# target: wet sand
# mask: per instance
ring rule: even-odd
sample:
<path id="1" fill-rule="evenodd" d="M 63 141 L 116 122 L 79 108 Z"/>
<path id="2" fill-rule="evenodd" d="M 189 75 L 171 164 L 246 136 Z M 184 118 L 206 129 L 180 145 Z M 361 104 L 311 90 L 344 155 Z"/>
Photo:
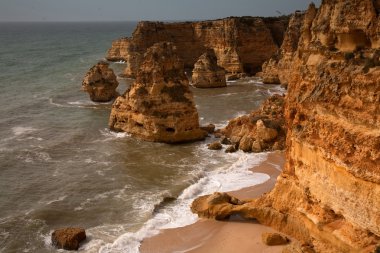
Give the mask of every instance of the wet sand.
<path id="1" fill-rule="evenodd" d="M 236 218 L 228 221 L 219 221 L 202 219 L 194 224 L 184 227 L 164 230 L 159 234 L 153 237 L 145 239 L 140 247 L 140 253 L 182 253 L 186 252 L 193 253 L 228 253 L 232 252 L 239 253 L 258 253 L 262 252 L 267 253 L 281 253 L 283 246 L 266 246 L 261 241 L 261 234 L 264 232 L 274 232 L 275 230 L 252 221 L 243 221 Z M 282 169 L 285 160 L 283 152 L 276 152 L 268 154 L 268 159 L 259 165 L 250 169 L 254 172 L 264 173 L 269 175 L 270 179 L 262 184 L 249 187 L 236 191 L 230 192 L 230 194 L 241 199 L 248 199 L 255 198 L 269 191 L 274 187 L 276 180 Z"/>

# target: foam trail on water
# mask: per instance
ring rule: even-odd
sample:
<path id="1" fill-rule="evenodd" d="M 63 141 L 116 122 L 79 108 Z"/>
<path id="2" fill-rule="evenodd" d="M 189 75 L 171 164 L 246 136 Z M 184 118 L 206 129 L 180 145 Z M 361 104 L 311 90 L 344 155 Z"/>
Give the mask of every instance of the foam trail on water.
<path id="1" fill-rule="evenodd" d="M 261 163 L 267 158 L 267 154 L 263 153 L 259 154 L 250 154 L 239 152 L 230 155 L 236 161 L 227 168 L 221 168 L 216 170 L 210 171 L 199 170 L 197 174 L 199 179 L 193 184 L 186 188 L 173 204 L 171 204 L 156 213 L 151 219 L 146 222 L 140 230 L 134 233 L 125 233 L 118 238 L 112 243 L 107 244 L 100 248 L 99 252 L 104 253 L 138 253 L 141 241 L 145 238 L 158 234 L 160 229 L 181 227 L 195 223 L 199 218 L 191 212 L 189 207 L 194 199 L 202 195 L 210 194 L 217 191 L 229 191 L 236 190 L 265 182 L 270 178 L 268 175 L 260 173 L 252 173 L 249 169 Z M 202 152 L 208 152 L 208 150 L 202 150 Z M 203 146 L 201 149 L 205 149 Z"/>
<path id="2" fill-rule="evenodd" d="M 39 129 L 32 128 L 32 127 L 16 126 L 17 127 L 13 127 L 12 130 L 15 136 L 19 136 L 21 135 L 30 133 L 35 131 Z"/>

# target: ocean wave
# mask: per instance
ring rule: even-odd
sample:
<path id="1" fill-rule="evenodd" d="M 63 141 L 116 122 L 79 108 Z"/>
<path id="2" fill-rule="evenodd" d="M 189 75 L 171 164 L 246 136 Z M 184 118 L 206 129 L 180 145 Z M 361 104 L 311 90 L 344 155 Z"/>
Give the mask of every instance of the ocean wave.
<path id="1" fill-rule="evenodd" d="M 67 195 L 62 195 L 64 196 L 61 196 L 55 199 L 47 201 L 40 201 L 37 203 L 42 204 L 49 205 L 56 202 L 60 202 L 66 199 L 67 197 Z"/>
<path id="2" fill-rule="evenodd" d="M 22 150 L 22 153 L 18 155 L 17 156 L 18 159 L 23 161 L 27 163 L 42 162 L 46 162 L 50 160 L 52 160 L 51 159 L 50 155 L 46 152 L 42 152 L 27 150 Z"/>
<path id="3" fill-rule="evenodd" d="M 38 129 L 31 127 L 17 126 L 12 128 L 12 131 L 15 136 L 18 136 L 31 133 L 32 132 L 37 131 Z"/>
<path id="4" fill-rule="evenodd" d="M 113 191 L 109 191 L 97 194 L 93 197 L 92 198 L 88 198 L 78 206 L 74 208 L 74 211 L 78 211 L 82 210 L 88 205 L 99 200 L 108 198 L 117 194 L 121 190 L 111 190 Z"/>
<path id="5" fill-rule="evenodd" d="M 165 207 L 155 210 L 155 206 L 165 200 L 165 193 L 153 194 L 147 198 L 142 198 L 140 202 L 136 202 L 137 206 L 145 211 L 148 210 L 153 212 L 153 217 L 146 222 L 139 231 L 134 233 L 128 232 L 118 237 L 114 242 L 106 244 L 100 248 L 99 252 L 104 253 L 113 252 L 111 253 L 122 252 L 137 253 L 139 250 L 140 242 L 145 238 L 158 234 L 160 229 L 164 229 L 180 227 L 192 224 L 198 220 L 198 216 L 191 212 L 189 207 L 194 199 L 202 195 L 210 194 L 216 191 L 230 191 L 240 189 L 265 182 L 270 178 L 267 174 L 257 173 L 252 173 L 249 169 L 261 163 L 267 158 L 267 154 L 247 154 L 242 152 L 238 152 L 231 155 L 230 159 L 235 159 L 234 163 L 228 167 L 215 170 L 207 171 L 200 167 L 196 171 L 194 175 L 197 180 L 183 191 L 177 199 L 172 199 Z M 216 152 L 212 153 L 204 147 L 200 147 L 200 152 L 209 152 L 212 158 Z"/>
<path id="6" fill-rule="evenodd" d="M 111 103 L 97 103 L 90 101 L 80 101 L 66 102 L 65 104 L 57 103 L 53 101 L 53 98 L 49 98 L 49 104 L 53 105 L 57 107 L 66 108 L 76 108 L 95 109 L 102 109 L 101 105 L 100 107 L 99 105 L 109 104 Z"/>
<path id="7" fill-rule="evenodd" d="M 102 136 L 106 137 L 106 139 L 96 141 L 96 142 L 100 141 L 105 142 L 103 141 L 108 141 L 116 139 L 127 138 L 125 137 L 130 137 L 131 135 L 125 132 L 116 132 L 109 130 L 111 129 L 105 128 L 101 130 L 99 130 Z"/>

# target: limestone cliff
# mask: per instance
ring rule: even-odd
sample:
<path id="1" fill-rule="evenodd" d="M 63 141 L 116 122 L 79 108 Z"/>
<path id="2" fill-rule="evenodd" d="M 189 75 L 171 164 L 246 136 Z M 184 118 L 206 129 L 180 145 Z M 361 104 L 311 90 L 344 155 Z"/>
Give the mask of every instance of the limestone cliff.
<path id="1" fill-rule="evenodd" d="M 318 11 L 312 5 L 304 15 L 301 26 L 298 47 L 289 59 L 288 92 L 285 105 L 285 116 L 287 127 L 287 161 L 283 172 L 279 178 L 273 191 L 258 199 L 242 203 L 225 197 L 221 200 L 214 201 L 217 196 L 198 199 L 193 205 L 193 210 L 202 216 L 224 218 L 233 213 L 239 213 L 248 218 L 255 218 L 260 222 L 274 227 L 293 236 L 317 252 L 329 253 L 346 252 L 374 252 L 376 245 L 380 245 L 380 75 L 379 46 L 380 8 L 379 1 L 365 0 L 324 0 Z"/>
<path id="2" fill-rule="evenodd" d="M 224 68 L 227 72 L 234 73 L 240 73 L 244 72 L 252 74 L 261 69 L 262 63 L 268 59 L 277 51 L 279 46 L 282 42 L 283 37 L 288 21 L 288 17 L 274 18 L 242 17 L 232 17 L 223 19 L 210 21 L 169 23 L 159 22 L 139 22 L 131 38 L 125 38 L 114 41 L 111 49 L 108 51 L 107 60 L 124 60 L 128 64 L 124 75 L 135 77 L 147 49 L 155 43 L 165 41 L 173 42 L 178 49 L 178 53 L 180 57 L 184 62 L 185 68 L 192 69 L 195 63 L 202 54 L 208 49 L 214 49 L 218 60 L 218 65 Z"/>
<path id="3" fill-rule="evenodd" d="M 308 25 L 309 27 L 316 13 L 317 10 L 314 4 L 311 4 L 306 12 L 297 12 L 292 15 L 290 19 L 288 28 L 287 28 L 283 42 L 278 52 L 263 64 L 262 69 L 262 77 L 264 83 L 280 84 L 280 83 L 284 84 L 288 83 L 289 76 L 291 76 L 292 60 L 297 50 L 301 34 L 302 26 L 304 25 L 306 30 Z"/>
<path id="4" fill-rule="evenodd" d="M 225 87 L 227 86 L 226 81 L 226 77 L 224 69 L 217 65 L 217 59 L 214 50 L 207 50 L 207 52 L 202 55 L 195 64 L 194 67 L 192 77 L 192 86 L 199 88 L 210 88 Z"/>
<path id="5" fill-rule="evenodd" d="M 135 82 L 131 87 L 124 95 L 119 97 L 113 104 L 109 123 L 110 129 L 118 131 L 124 131 L 144 140 L 151 141 L 171 143 L 186 142 L 204 139 L 208 133 L 200 129 L 198 115 L 194 102 L 193 96 L 189 88 L 188 80 L 184 72 L 184 67 L 183 63 L 176 54 L 176 49 L 172 43 L 162 42 L 154 45 L 149 49 L 145 55 Z"/>
<path id="6" fill-rule="evenodd" d="M 90 95 L 90 99 L 95 102 L 108 102 L 115 98 L 119 95 L 116 89 L 119 84 L 115 75 L 112 69 L 110 69 L 108 63 L 104 62 L 100 62 L 94 66 L 88 71 L 83 80 L 82 85 L 82 90 L 85 91 Z"/>

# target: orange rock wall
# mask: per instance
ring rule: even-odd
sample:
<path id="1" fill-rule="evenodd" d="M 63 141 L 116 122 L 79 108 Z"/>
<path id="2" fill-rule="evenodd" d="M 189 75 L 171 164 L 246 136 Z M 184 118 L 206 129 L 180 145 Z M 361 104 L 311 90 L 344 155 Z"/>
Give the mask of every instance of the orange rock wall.
<path id="1" fill-rule="evenodd" d="M 308 243 L 312 244 L 317 252 L 370 252 L 380 241 L 380 73 L 378 36 L 379 8 L 373 1 L 367 0 L 355 1 L 325 0 L 317 13 L 312 6 L 303 18 L 297 50 L 289 55 L 291 46 L 283 52 L 283 57 L 287 57 L 288 64 L 285 69 L 281 64 L 277 66 L 281 77 L 281 71 L 287 71 L 288 92 L 285 109 L 288 132 L 287 137 L 287 164 L 274 190 L 264 198 L 275 210 L 286 214 L 290 220 L 295 219 L 309 229 Z M 293 231 L 293 235 L 300 238 L 305 236 Z M 280 228 L 279 224 L 270 224 Z"/>
<path id="2" fill-rule="evenodd" d="M 295 27 L 299 27 L 299 35 L 286 37 L 280 53 L 280 59 L 272 65 L 277 68 L 280 79 L 284 76 L 289 86 L 285 101 L 285 118 L 287 131 L 286 144 L 286 165 L 273 190 L 260 198 L 246 202 L 230 201 L 212 202 L 213 196 L 203 197 L 196 200 L 191 208 L 202 217 L 223 218 L 235 214 L 257 219 L 261 223 L 271 226 L 298 239 L 304 245 L 308 245 L 309 252 L 338 253 L 379 252 L 380 248 L 380 55 L 379 34 L 380 8 L 379 1 L 365 0 L 324 0 L 318 10 L 312 5 L 304 14 L 293 17 L 286 35 L 297 34 Z M 295 50 L 290 40 L 296 41 L 298 36 L 298 41 Z"/>
<path id="3" fill-rule="evenodd" d="M 127 62 L 126 76 L 135 77 L 144 55 L 147 49 L 155 43 L 166 41 L 173 42 L 177 48 L 180 56 L 184 62 L 186 68 L 192 69 L 194 64 L 201 55 L 208 49 L 214 49 L 218 59 L 218 65 L 226 69 L 227 72 L 234 73 L 254 73 L 261 69 L 262 63 L 271 57 L 277 50 L 283 39 L 283 35 L 287 25 L 288 18 L 262 18 L 246 17 L 238 18 L 232 17 L 223 19 L 210 21 L 169 23 L 157 22 L 139 22 L 131 38 L 125 38 L 114 41 L 111 48 L 108 52 L 107 59 L 112 61 L 123 60 Z"/>

